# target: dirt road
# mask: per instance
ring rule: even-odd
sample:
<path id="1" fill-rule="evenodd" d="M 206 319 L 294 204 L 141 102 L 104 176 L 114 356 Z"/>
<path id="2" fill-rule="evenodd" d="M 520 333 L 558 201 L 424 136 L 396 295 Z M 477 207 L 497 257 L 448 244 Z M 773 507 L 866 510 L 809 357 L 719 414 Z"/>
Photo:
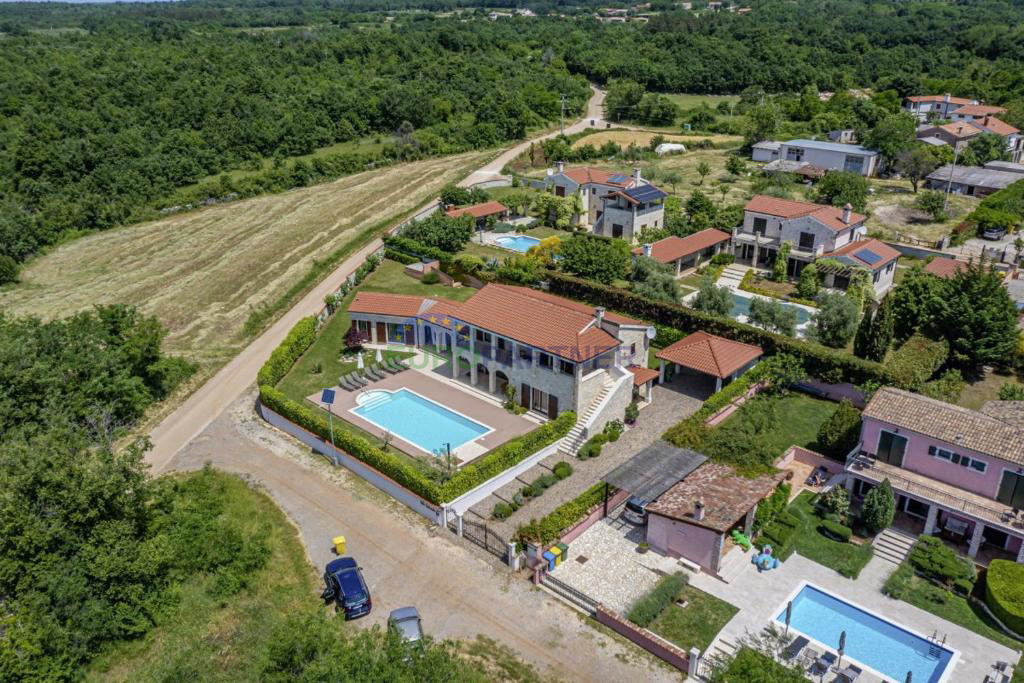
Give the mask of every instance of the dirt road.
<path id="1" fill-rule="evenodd" d="M 333 557 L 329 539 L 341 533 L 347 538 L 347 552 L 359 560 L 373 596 L 374 612 L 358 625 L 382 623 L 392 608 L 415 604 L 423 616 L 425 629 L 435 637 L 473 640 L 480 633 L 513 649 L 517 655 L 543 672 L 567 680 L 606 681 L 636 680 L 655 681 L 679 680 L 680 676 L 633 647 L 599 632 L 541 590 L 489 564 L 473 552 L 451 542 L 447 532 L 438 529 L 345 470 L 333 468 L 257 418 L 252 410 L 256 392 L 249 392 L 222 413 L 169 464 L 174 469 L 196 469 L 209 462 L 220 469 L 245 475 L 265 489 L 295 524 L 314 566 L 322 567 Z"/>

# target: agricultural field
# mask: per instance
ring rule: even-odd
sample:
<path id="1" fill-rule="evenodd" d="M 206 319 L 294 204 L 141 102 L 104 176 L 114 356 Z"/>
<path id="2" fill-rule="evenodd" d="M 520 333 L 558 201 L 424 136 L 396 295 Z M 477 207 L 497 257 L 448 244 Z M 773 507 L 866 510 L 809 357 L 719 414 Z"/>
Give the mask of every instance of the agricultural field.
<path id="1" fill-rule="evenodd" d="M 458 180 L 471 168 L 480 164 L 487 154 L 478 152 L 410 163 L 357 174 L 312 187 L 220 205 L 85 237 L 64 245 L 30 263 L 22 272 L 22 284 L 0 291 L 0 306 L 8 312 L 54 318 L 103 303 L 129 303 L 160 319 L 170 332 L 164 346 L 169 352 L 185 356 L 208 369 L 227 361 L 245 343 L 243 329 L 250 312 L 268 305 L 308 272 L 314 262 L 345 246 L 366 229 L 405 214 L 427 202 L 444 184 Z"/>

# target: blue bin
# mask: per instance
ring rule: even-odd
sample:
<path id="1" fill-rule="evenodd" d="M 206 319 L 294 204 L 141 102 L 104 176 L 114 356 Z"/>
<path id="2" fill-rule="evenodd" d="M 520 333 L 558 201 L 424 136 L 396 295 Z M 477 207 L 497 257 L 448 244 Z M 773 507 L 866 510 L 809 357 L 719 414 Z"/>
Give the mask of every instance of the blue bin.
<path id="1" fill-rule="evenodd" d="M 556 558 L 554 554 L 548 551 L 544 551 L 542 556 L 548 565 L 548 571 L 553 571 L 555 568 Z"/>

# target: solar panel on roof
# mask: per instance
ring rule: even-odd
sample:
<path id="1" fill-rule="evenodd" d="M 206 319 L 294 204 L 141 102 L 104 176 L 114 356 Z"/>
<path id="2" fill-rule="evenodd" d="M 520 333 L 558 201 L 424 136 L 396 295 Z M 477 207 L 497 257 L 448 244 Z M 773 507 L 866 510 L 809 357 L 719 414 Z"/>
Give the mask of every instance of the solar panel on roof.
<path id="1" fill-rule="evenodd" d="M 627 195 L 639 201 L 643 202 L 665 197 L 666 195 L 663 191 L 652 185 L 646 185 L 635 188 L 632 188 L 626 191 Z"/>
<path id="2" fill-rule="evenodd" d="M 861 260 L 871 265 L 873 265 L 880 261 L 882 257 L 869 249 L 865 248 L 856 252 L 855 256 Z"/>
<path id="3" fill-rule="evenodd" d="M 622 175 L 614 175 L 610 177 L 610 181 L 616 183 L 621 183 L 625 182 L 628 178 L 628 176 Z"/>

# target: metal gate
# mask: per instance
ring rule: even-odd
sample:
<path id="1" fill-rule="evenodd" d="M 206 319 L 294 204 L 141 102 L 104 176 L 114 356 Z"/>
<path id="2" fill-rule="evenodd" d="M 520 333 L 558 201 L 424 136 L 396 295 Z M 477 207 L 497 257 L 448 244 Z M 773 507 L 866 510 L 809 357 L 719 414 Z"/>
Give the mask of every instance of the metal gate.
<path id="1" fill-rule="evenodd" d="M 575 588 L 557 579 L 545 572 L 540 580 L 544 586 L 583 609 L 589 614 L 593 615 L 596 611 L 597 603 L 594 599 Z"/>
<path id="2" fill-rule="evenodd" d="M 506 540 L 491 530 L 486 524 L 463 518 L 462 523 L 462 536 L 503 561 L 508 562 L 507 552 L 508 546 Z M 449 523 L 449 529 L 458 534 L 458 519 L 451 519 Z"/>

